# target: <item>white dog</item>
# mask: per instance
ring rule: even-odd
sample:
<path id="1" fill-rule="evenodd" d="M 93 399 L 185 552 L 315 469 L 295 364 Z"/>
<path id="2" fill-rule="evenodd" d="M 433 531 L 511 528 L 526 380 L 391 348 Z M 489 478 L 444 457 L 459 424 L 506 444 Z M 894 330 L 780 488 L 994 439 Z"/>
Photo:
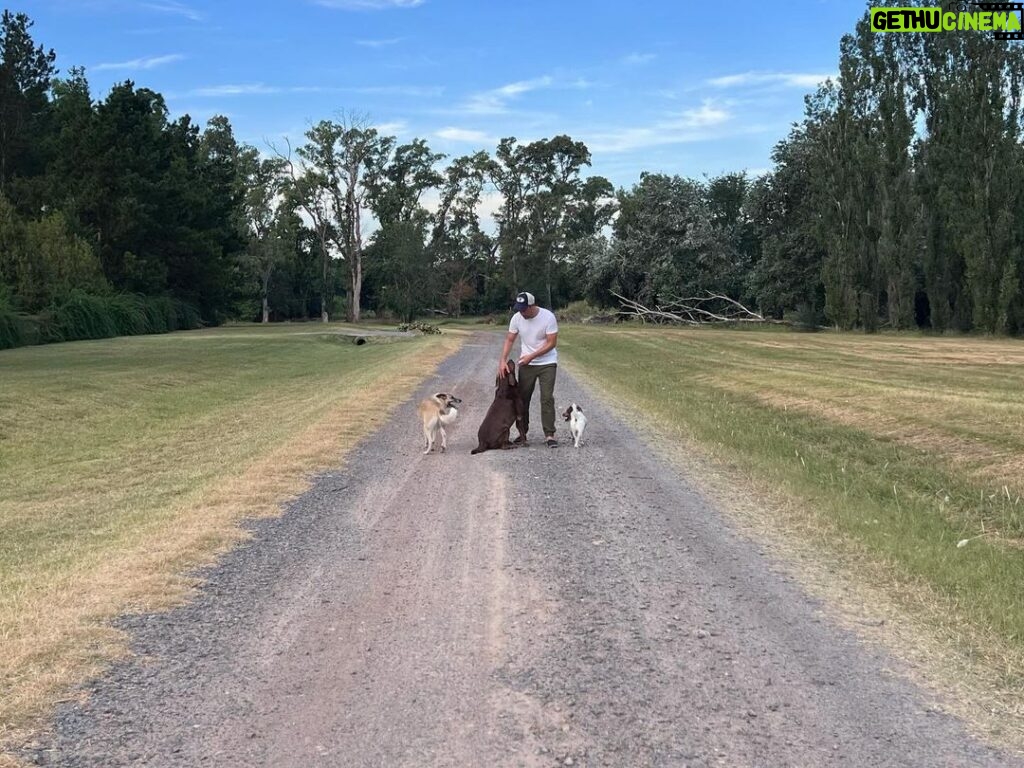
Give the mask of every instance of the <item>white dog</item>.
<path id="1" fill-rule="evenodd" d="M 587 420 L 581 408 L 574 403 L 563 413 L 564 420 L 568 421 L 575 448 L 579 448 L 586 425 Z"/>
<path id="2" fill-rule="evenodd" d="M 446 451 L 446 433 L 444 427 L 454 422 L 459 415 L 456 406 L 463 401 L 452 394 L 438 393 L 424 400 L 419 404 L 418 411 L 421 418 L 425 442 L 424 454 L 429 454 L 439 433 L 441 440 L 441 452 Z"/>

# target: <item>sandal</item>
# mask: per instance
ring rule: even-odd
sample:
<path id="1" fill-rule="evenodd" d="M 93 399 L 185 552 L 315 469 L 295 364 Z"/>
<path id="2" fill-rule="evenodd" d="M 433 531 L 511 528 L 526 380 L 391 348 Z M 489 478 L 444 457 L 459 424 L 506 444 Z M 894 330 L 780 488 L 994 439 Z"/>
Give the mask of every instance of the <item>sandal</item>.
<path id="1" fill-rule="evenodd" d="M 554 448 L 558 447 L 558 441 L 552 436 L 546 437 L 546 443 L 549 448 Z"/>

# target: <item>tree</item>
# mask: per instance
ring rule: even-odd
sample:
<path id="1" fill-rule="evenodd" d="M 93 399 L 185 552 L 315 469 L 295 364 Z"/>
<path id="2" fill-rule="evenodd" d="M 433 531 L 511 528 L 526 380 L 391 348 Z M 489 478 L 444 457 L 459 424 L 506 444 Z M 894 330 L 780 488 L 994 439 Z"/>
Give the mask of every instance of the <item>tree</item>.
<path id="1" fill-rule="evenodd" d="M 443 276 L 440 287 L 443 292 L 447 311 L 455 316 L 460 316 L 466 302 L 486 292 L 486 283 L 494 277 L 496 244 L 494 239 L 482 230 L 478 213 L 486 181 L 492 171 L 492 162 L 486 152 L 481 152 L 457 158 L 447 167 L 441 184 L 438 208 L 433 217 L 429 249 L 433 261 Z"/>
<path id="2" fill-rule="evenodd" d="M 49 105 L 48 94 L 52 79 L 57 70 L 54 65 L 56 54 L 34 43 L 29 33 L 32 23 L 25 14 L 4 10 L 0 22 L 0 192 L 7 193 L 12 178 L 19 176 L 33 176 L 42 174 L 40 144 L 37 139 Z"/>
<path id="3" fill-rule="evenodd" d="M 308 218 L 315 241 L 320 263 L 320 273 L 319 286 L 321 322 L 327 323 L 329 319 L 329 305 L 334 296 L 331 269 L 333 261 L 334 245 L 338 240 L 338 226 L 332 214 L 331 200 L 328 192 L 331 182 L 324 172 L 314 167 L 306 167 L 298 171 L 291 159 L 290 150 L 287 157 L 279 156 L 285 163 L 290 179 L 286 192 L 294 202 L 297 209 L 301 210 Z"/>
<path id="4" fill-rule="evenodd" d="M 613 225 L 615 240 L 612 251 L 610 280 L 604 287 L 651 307 L 676 296 L 693 296 L 708 291 L 721 292 L 721 276 L 714 268 L 721 261 L 713 255 L 721 250 L 702 184 L 676 176 L 642 173 L 640 180 L 630 191 L 619 191 L 619 214 Z"/>
<path id="5" fill-rule="evenodd" d="M 770 174 L 754 182 L 749 191 L 747 203 L 758 235 L 760 254 L 746 279 L 746 291 L 764 314 L 780 318 L 785 311 L 803 307 L 809 316 L 819 314 L 824 310 L 824 290 L 821 273 L 825 255 L 820 243 L 817 222 L 818 212 L 814 207 L 811 193 L 814 145 L 808 138 L 804 126 L 795 126 L 787 139 L 777 144 L 772 153 L 774 168 Z"/>
<path id="6" fill-rule="evenodd" d="M 294 250 L 297 238 L 297 229 L 292 221 L 294 213 L 282 198 L 285 184 L 284 163 L 280 158 L 261 159 L 255 147 L 244 147 L 239 154 L 239 172 L 244 184 L 243 207 L 247 240 L 245 259 L 247 267 L 258 278 L 260 293 L 262 323 L 269 323 L 269 308 L 270 282 L 274 272 Z"/>
<path id="7" fill-rule="evenodd" d="M 557 271 L 565 265 L 569 245 L 573 240 L 591 236 L 607 223 L 615 208 L 609 202 L 613 191 L 610 183 L 601 177 L 581 178 L 581 170 L 591 163 L 590 153 L 585 144 L 561 134 L 549 140 L 539 140 L 524 146 L 517 145 L 514 138 L 503 139 L 498 148 L 497 159 L 491 170 L 492 179 L 505 198 L 498 217 L 501 258 L 511 265 L 512 286 L 517 290 L 527 284 L 539 284 L 545 287 L 549 307 L 555 304 L 554 287 L 562 276 Z"/>
<path id="8" fill-rule="evenodd" d="M 1024 76 L 1024 55 L 1019 46 L 993 39 L 989 33 L 967 33 L 915 36 L 913 84 L 917 101 L 923 112 L 926 135 L 917 143 L 918 167 L 924 210 L 924 280 L 927 290 L 931 325 L 938 329 L 975 327 L 988 332 L 1016 330 L 1015 317 L 1020 317 L 1022 302 L 1020 285 L 1022 236 L 1021 87 Z"/>
<path id="9" fill-rule="evenodd" d="M 432 284 L 434 276 L 430 254 L 425 246 L 422 226 L 414 221 L 389 221 L 375 233 L 372 244 L 367 250 L 370 275 L 379 287 L 381 305 L 393 311 L 405 322 L 409 322 L 430 305 L 433 293 Z"/>
<path id="10" fill-rule="evenodd" d="M 368 126 L 364 118 L 350 115 L 339 122 L 321 121 L 306 132 L 308 142 L 297 150 L 310 169 L 303 199 L 315 199 L 325 224 L 322 228 L 326 236 L 334 237 L 334 244 L 348 264 L 350 276 L 349 320 L 359 322 L 363 272 L 362 216 L 367 207 L 370 188 L 383 169 L 395 140 L 391 137 L 380 136 L 376 129 Z M 330 256 L 324 252 L 324 283 L 327 284 L 327 260 Z M 327 321 L 327 309 L 325 303 L 322 307 L 322 319 Z M 303 204 L 308 213 L 309 202 Z"/>
<path id="11" fill-rule="evenodd" d="M 367 200 L 380 226 L 384 227 L 399 222 L 410 222 L 425 223 L 427 215 L 420 202 L 422 196 L 428 189 L 439 186 L 444 179 L 434 166 L 446 156 L 431 152 L 424 139 L 416 139 L 410 143 L 397 146 L 390 158 L 385 158 L 381 166 L 373 166 L 366 178 Z"/>

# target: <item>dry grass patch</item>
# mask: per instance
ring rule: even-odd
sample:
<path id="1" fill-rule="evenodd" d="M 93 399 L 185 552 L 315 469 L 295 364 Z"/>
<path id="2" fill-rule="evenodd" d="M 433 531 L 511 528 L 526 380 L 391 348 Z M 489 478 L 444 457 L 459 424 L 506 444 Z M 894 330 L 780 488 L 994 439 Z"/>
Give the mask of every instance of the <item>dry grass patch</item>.
<path id="1" fill-rule="evenodd" d="M 0 744 L 20 744 L 52 703 L 125 650 L 125 638 L 107 622 L 123 612 L 159 609 L 178 603 L 195 584 L 186 572 L 213 559 L 246 535 L 237 525 L 241 519 L 276 514 L 282 502 L 307 488 L 311 473 L 341 464 L 344 453 L 386 417 L 387 404 L 399 404 L 462 340 L 452 335 L 359 347 L 296 327 L 296 333 L 231 330 L 217 338 L 203 332 L 72 344 L 0 353 L 14 387 L 0 394 L 0 623 L 0 690 Z"/>

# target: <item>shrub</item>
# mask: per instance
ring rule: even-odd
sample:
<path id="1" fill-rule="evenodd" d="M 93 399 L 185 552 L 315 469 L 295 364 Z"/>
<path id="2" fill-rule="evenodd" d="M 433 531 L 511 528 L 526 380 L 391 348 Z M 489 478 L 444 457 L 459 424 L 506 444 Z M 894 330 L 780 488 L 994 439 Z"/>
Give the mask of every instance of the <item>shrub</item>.
<path id="1" fill-rule="evenodd" d="M 571 302 L 557 313 L 558 320 L 562 322 L 582 322 L 587 318 L 601 313 L 600 309 L 589 302 L 585 300 Z"/>
<path id="2" fill-rule="evenodd" d="M 424 334 L 441 334 L 441 330 L 438 326 L 431 324 L 418 321 L 410 323 L 404 323 L 398 326 L 398 331 L 402 332 L 415 331 L 419 331 Z"/>
<path id="3" fill-rule="evenodd" d="M 117 294 L 106 299 L 107 306 L 117 329 L 117 335 L 134 335 L 143 334 L 148 332 L 147 320 L 144 305 L 145 298 L 131 294 Z"/>
<path id="4" fill-rule="evenodd" d="M 185 302 L 167 297 L 151 297 L 126 293 L 107 296 L 98 296 L 74 289 L 62 299 L 53 302 L 47 310 L 35 317 L 17 313 L 7 293 L 0 291 L 0 349 L 36 344 L 166 332 L 181 329 L 193 329 L 201 327 L 201 319 L 197 308 Z"/>
<path id="5" fill-rule="evenodd" d="M 794 330 L 805 332 L 816 332 L 820 329 L 821 318 L 820 313 L 811 305 L 807 303 L 801 303 L 797 307 L 795 312 L 792 317 L 792 326 Z"/>
<path id="6" fill-rule="evenodd" d="M 27 343 L 26 338 L 24 317 L 15 312 L 5 292 L 0 291 L 0 349 L 4 349 L 22 346 Z"/>
<path id="7" fill-rule="evenodd" d="M 118 335 L 118 328 L 107 300 L 78 291 L 72 291 L 64 301 L 56 305 L 53 311 L 54 331 L 60 339 L 65 341 L 106 338 Z"/>
<path id="8" fill-rule="evenodd" d="M 197 308 L 192 305 L 180 300 L 174 300 L 174 306 L 176 319 L 175 330 L 188 330 L 197 329 L 202 326 L 201 316 Z"/>

